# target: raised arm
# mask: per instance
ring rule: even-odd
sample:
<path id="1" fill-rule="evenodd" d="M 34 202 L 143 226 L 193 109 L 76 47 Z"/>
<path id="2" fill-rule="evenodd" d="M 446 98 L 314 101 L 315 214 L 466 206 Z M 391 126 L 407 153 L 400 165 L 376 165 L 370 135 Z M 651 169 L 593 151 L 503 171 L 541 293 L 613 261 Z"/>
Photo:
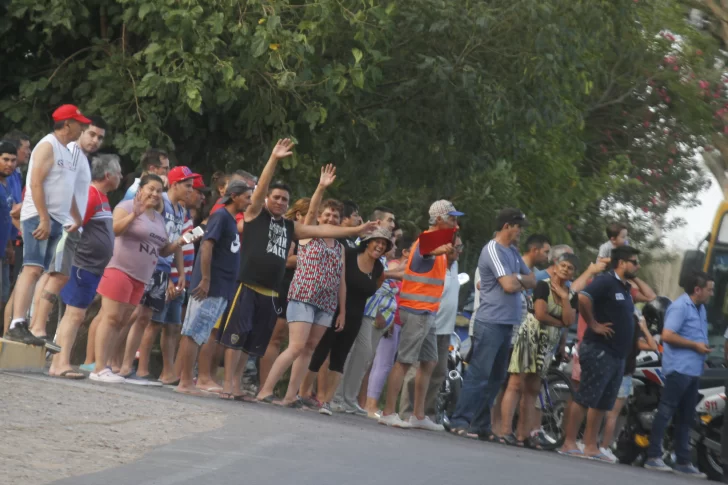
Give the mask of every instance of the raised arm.
<path id="1" fill-rule="evenodd" d="M 336 239 L 357 236 L 362 236 L 371 233 L 378 225 L 378 221 L 370 221 L 356 227 L 345 227 L 326 225 L 321 226 L 307 225 L 294 222 L 294 238 L 297 240 L 315 238 L 331 238 Z"/>
<path id="2" fill-rule="evenodd" d="M 657 297 L 656 293 L 648 286 L 645 282 L 638 278 L 633 278 L 630 282 L 638 291 L 634 298 L 635 302 L 639 302 L 646 303 L 655 300 Z"/>
<path id="3" fill-rule="evenodd" d="M 586 271 L 583 272 L 577 279 L 572 282 L 571 286 L 571 290 L 577 293 L 583 290 L 588 285 L 589 281 L 597 275 L 601 273 L 606 270 L 606 263 L 602 261 L 590 264 Z"/>
<path id="4" fill-rule="evenodd" d="M 303 224 L 310 225 L 314 223 L 318 215 L 320 203 L 322 201 L 325 190 L 335 181 L 336 177 L 335 173 L 337 168 L 331 164 L 322 167 L 321 172 L 320 181 L 310 201 L 309 208 Z"/>
<path id="5" fill-rule="evenodd" d="M 294 144 L 289 138 L 283 140 L 279 140 L 273 149 L 269 158 L 261 174 L 256 187 L 251 198 L 251 204 L 247 209 L 245 213 L 245 221 L 249 222 L 255 219 L 261 212 L 264 206 L 270 184 L 272 182 L 277 166 L 278 161 L 291 155 Z"/>

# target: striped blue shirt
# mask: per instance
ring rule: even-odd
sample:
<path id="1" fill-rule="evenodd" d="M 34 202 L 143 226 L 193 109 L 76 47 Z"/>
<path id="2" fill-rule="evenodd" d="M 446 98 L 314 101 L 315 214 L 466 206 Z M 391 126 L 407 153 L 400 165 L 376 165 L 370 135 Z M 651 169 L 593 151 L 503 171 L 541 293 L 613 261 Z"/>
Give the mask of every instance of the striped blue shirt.
<path id="1" fill-rule="evenodd" d="M 376 318 L 377 313 L 381 313 L 386 322 L 386 327 L 389 327 L 393 321 L 397 307 L 396 296 L 399 291 L 396 281 L 392 279 L 387 279 L 372 297 L 367 300 L 364 312 L 364 317 Z"/>

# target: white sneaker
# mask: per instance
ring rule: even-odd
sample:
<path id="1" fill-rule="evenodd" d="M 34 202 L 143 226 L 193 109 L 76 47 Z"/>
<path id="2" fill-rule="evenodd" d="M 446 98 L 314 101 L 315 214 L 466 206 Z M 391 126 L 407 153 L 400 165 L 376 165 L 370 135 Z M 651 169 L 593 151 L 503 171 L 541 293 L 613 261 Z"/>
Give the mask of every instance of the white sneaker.
<path id="1" fill-rule="evenodd" d="M 599 448 L 601 453 L 608 458 L 610 462 L 614 464 L 618 463 L 618 459 L 613 453 L 611 449 L 607 448 Z"/>
<path id="2" fill-rule="evenodd" d="M 421 420 L 412 415 L 409 419 L 409 425 L 413 428 L 426 430 L 431 431 L 444 431 L 444 426 L 439 424 L 434 423 L 429 417 L 425 416 L 425 418 Z"/>
<path id="3" fill-rule="evenodd" d="M 97 373 L 94 372 L 90 373 L 89 378 L 91 380 L 106 383 L 123 383 L 127 380 L 123 377 L 113 373 L 110 368 L 104 368 L 101 372 Z"/>
<path id="4" fill-rule="evenodd" d="M 389 415 L 384 415 L 383 412 L 381 416 L 378 420 L 379 424 L 406 429 L 411 428 L 411 424 L 402 420 L 397 413 L 393 413 Z"/>
<path id="5" fill-rule="evenodd" d="M 347 412 L 347 408 L 345 404 L 341 402 L 335 401 L 334 401 L 330 403 L 330 410 L 337 413 L 345 413 Z"/>

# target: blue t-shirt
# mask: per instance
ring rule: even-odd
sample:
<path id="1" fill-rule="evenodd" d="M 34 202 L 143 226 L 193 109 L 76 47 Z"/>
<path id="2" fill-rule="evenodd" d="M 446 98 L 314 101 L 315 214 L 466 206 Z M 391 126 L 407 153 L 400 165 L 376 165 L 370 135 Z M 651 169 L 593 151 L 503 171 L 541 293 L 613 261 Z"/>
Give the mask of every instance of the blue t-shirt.
<path id="1" fill-rule="evenodd" d="M 607 337 L 595 333 L 589 328 L 585 329 L 584 340 L 591 342 L 619 358 L 627 358 L 634 345 L 634 333 L 635 329 L 634 316 L 634 305 L 631 295 L 631 287 L 627 282 L 620 279 L 612 270 L 596 276 L 592 281 L 581 293 L 592 299 L 593 309 L 593 317 L 599 323 L 612 323 L 613 336 Z"/>
<path id="2" fill-rule="evenodd" d="M 6 252 L 6 248 L 11 234 L 12 223 L 11 220 L 10 211 L 14 202 L 12 193 L 9 186 L 8 177 L 5 184 L 0 183 L 0 258 L 4 258 Z"/>
<path id="3" fill-rule="evenodd" d="M 122 200 L 123 201 L 134 199 L 138 190 L 140 182 L 140 178 L 136 178 L 132 185 L 128 188 Z"/>
<path id="4" fill-rule="evenodd" d="M 167 193 L 163 193 L 163 198 L 164 206 L 163 215 L 165 222 L 165 226 L 169 242 L 175 242 L 181 237 L 182 229 L 184 225 L 186 212 L 184 207 L 178 203 L 175 209 L 169 199 Z M 174 254 L 166 257 L 160 257 L 158 260 L 156 270 L 170 273 L 172 265 L 174 261 Z"/>
<path id="5" fill-rule="evenodd" d="M 8 188 L 12 196 L 12 203 L 10 206 L 12 210 L 12 204 L 17 204 L 22 203 L 22 194 L 23 178 L 22 173 L 17 169 L 7 178 Z M 15 226 L 11 224 L 10 235 L 10 240 L 15 240 L 18 238 L 19 232 Z"/>
<path id="6" fill-rule="evenodd" d="M 476 320 L 488 323 L 512 325 L 517 325 L 521 323 L 522 315 L 522 295 L 520 291 L 515 293 L 507 293 L 497 280 L 502 277 L 516 274 L 529 275 L 531 271 L 523 260 L 517 248 L 512 246 L 508 247 L 503 246 L 495 240 L 491 240 L 484 247 L 478 260 L 478 269 L 481 276 L 480 293 L 480 305 L 476 313 Z"/>
<path id="7" fill-rule="evenodd" d="M 682 337 L 695 342 L 709 343 L 708 336 L 708 326 L 706 309 L 704 305 L 696 306 L 686 292 L 679 297 L 668 307 L 665 315 L 664 330 L 671 330 Z M 706 356 L 688 348 L 673 346 L 667 343 L 663 343 L 664 347 L 662 365 L 663 372 L 666 376 L 673 372 L 695 377 L 702 375 Z"/>
<path id="8" fill-rule="evenodd" d="M 209 218 L 201 244 L 208 240 L 214 241 L 211 264 L 209 297 L 223 297 L 229 301 L 233 298 L 236 286 L 237 273 L 240 262 L 240 240 L 235 219 L 227 210 L 222 209 L 213 213 Z M 199 253 L 194 266 L 191 280 L 190 289 L 197 288 L 201 279 L 201 259 Z"/>

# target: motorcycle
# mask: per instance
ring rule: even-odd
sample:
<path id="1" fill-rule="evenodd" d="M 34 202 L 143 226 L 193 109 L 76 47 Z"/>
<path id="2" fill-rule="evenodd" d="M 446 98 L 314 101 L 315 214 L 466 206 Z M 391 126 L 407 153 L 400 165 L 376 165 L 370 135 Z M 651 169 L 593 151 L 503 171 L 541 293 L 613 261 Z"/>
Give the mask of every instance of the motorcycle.
<path id="1" fill-rule="evenodd" d="M 708 369 L 701 378 L 701 387 L 707 387 L 699 391 L 699 402 L 696 408 L 696 419 L 691 434 L 691 441 L 699 470 L 706 474 L 710 480 L 722 481 L 723 476 L 723 462 L 721 449 L 723 421 L 726 404 L 725 382 L 728 375 L 725 369 Z"/>

